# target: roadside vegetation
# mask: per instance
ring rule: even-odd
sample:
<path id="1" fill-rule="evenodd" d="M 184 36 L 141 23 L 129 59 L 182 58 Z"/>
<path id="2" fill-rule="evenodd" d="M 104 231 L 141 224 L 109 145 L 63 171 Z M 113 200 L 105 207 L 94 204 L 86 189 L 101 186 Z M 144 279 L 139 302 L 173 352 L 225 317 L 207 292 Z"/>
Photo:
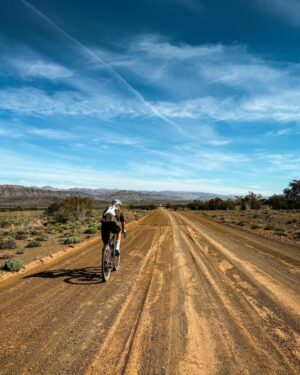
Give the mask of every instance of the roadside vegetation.
<path id="1" fill-rule="evenodd" d="M 281 195 L 274 195 L 268 198 L 264 198 L 260 195 L 251 192 L 243 197 L 237 197 L 231 200 L 223 200 L 220 198 L 216 198 L 206 201 L 195 201 L 185 204 L 167 204 L 166 208 L 177 210 L 190 210 L 224 224 L 238 226 L 267 236 L 271 236 L 298 243 L 300 242 L 300 180 L 292 180 Z"/>
<path id="2" fill-rule="evenodd" d="M 68 246 L 73 247 L 77 244 L 99 234 L 99 219 L 105 206 L 94 208 L 90 200 L 76 196 L 70 196 L 50 204 L 46 210 L 21 210 L 0 212 L 0 269 L 15 271 L 21 269 L 23 265 L 33 260 L 37 260 L 57 252 Z M 159 204 L 151 203 L 145 203 L 128 206 L 125 214 L 127 222 L 137 220 L 150 211 L 161 206 L 174 210 L 188 210 L 205 216 L 226 225 L 232 225 L 254 231 L 269 236 L 300 243 L 300 180 L 292 180 L 281 195 L 275 195 L 265 198 L 252 192 L 243 197 L 236 197 L 230 200 L 224 200 L 217 198 L 206 201 L 197 200 L 192 202 Z"/>
<path id="3" fill-rule="evenodd" d="M 57 252 L 68 246 L 73 247 L 77 244 L 83 241 L 99 234 L 99 219 L 105 206 L 98 208 L 93 208 L 91 201 L 85 198 L 81 198 L 77 196 L 70 196 L 50 204 L 46 210 L 21 210 L 0 212 L 0 270 L 18 271 L 28 262 L 39 259 Z M 125 215 L 128 222 L 139 219 L 148 211 L 141 209 L 125 209 Z"/>

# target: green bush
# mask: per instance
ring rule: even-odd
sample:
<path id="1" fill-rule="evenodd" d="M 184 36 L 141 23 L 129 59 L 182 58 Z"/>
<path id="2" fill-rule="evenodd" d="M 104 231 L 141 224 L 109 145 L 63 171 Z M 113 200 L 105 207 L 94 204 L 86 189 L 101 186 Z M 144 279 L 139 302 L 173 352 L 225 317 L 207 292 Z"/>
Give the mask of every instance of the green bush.
<path id="1" fill-rule="evenodd" d="M 75 244 L 80 242 L 80 239 L 78 237 L 74 236 L 68 236 L 70 237 L 66 237 L 64 241 L 64 244 Z"/>
<path id="2" fill-rule="evenodd" d="M 6 261 L 4 266 L 4 270 L 5 269 L 12 272 L 18 272 L 23 266 L 23 262 L 21 260 L 17 259 L 11 259 L 7 261 Z"/>
<path id="3" fill-rule="evenodd" d="M 95 227 L 91 227 L 87 228 L 84 232 L 86 234 L 95 234 L 97 232 L 97 228 Z"/>
<path id="4" fill-rule="evenodd" d="M 240 221 L 236 224 L 240 226 L 245 226 L 246 224 L 246 222 L 244 221 Z"/>
<path id="5" fill-rule="evenodd" d="M 16 242 L 13 238 L 9 237 L 5 237 L 0 239 L 0 249 L 15 249 L 16 247 Z"/>
<path id="6" fill-rule="evenodd" d="M 16 254 L 23 254 L 24 252 L 25 251 L 21 248 L 19 248 L 16 250 Z"/>
<path id="7" fill-rule="evenodd" d="M 19 231 L 15 233 L 14 238 L 17 240 L 26 240 L 28 236 L 28 234 L 24 231 Z"/>
<path id="8" fill-rule="evenodd" d="M 286 236 L 285 230 L 283 228 L 277 227 L 274 229 L 275 234 L 281 236 Z"/>
<path id="9" fill-rule="evenodd" d="M 41 242 L 37 240 L 33 240 L 29 242 L 26 246 L 28 248 L 34 248 L 39 247 L 41 246 Z"/>
<path id="10" fill-rule="evenodd" d="M 270 224 L 266 226 L 263 228 L 266 230 L 275 230 L 275 226 L 272 224 Z"/>

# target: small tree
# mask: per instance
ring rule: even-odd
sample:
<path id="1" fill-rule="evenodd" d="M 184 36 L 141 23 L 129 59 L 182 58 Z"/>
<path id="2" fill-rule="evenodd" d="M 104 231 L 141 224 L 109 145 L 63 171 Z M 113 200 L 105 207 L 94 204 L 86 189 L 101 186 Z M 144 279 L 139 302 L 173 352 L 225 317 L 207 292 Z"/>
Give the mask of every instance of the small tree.
<path id="1" fill-rule="evenodd" d="M 293 179 L 289 184 L 289 187 L 284 189 L 284 194 L 286 198 L 297 202 L 300 202 L 300 180 Z"/>
<path id="2" fill-rule="evenodd" d="M 288 202 L 287 198 L 283 195 L 276 195 L 276 194 L 268 198 L 267 203 L 268 204 L 273 208 L 271 209 L 288 209 Z"/>
<path id="3" fill-rule="evenodd" d="M 245 196 L 245 197 L 241 199 L 241 209 L 243 210 L 260 209 L 262 204 L 261 203 L 262 196 L 260 194 L 256 194 L 252 192 L 249 192 L 249 194 Z"/>

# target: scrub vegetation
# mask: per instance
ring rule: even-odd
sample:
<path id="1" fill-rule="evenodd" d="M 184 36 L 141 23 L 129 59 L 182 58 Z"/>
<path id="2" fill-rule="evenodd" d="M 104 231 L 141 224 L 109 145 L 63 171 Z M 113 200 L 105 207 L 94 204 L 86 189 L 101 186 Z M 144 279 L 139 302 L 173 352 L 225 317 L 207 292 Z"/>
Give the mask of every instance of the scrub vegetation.
<path id="1" fill-rule="evenodd" d="M 219 198 L 215 198 L 208 201 L 195 201 L 185 204 L 167 204 L 167 208 L 178 210 L 189 210 L 212 219 L 223 224 L 241 227 L 270 237 L 271 236 L 287 241 L 300 243 L 300 180 L 294 180 L 290 182 L 288 187 L 284 190 L 282 195 L 274 195 L 268 198 L 265 198 L 252 192 L 243 197 L 237 197 L 232 200 L 223 200 Z"/>
<path id="2" fill-rule="evenodd" d="M 53 203 L 45 210 L 21 210 L 0 212 L 0 268 L 10 271 L 18 271 L 25 264 L 33 260 L 37 260 L 62 250 L 66 246 L 72 246 L 99 234 L 99 219 L 105 207 L 93 208 L 90 200 L 76 196 L 70 196 Z M 127 222 L 136 220 L 143 216 L 147 211 L 139 209 L 124 209 Z M 19 260 L 22 264 L 19 268 L 17 265 Z"/>

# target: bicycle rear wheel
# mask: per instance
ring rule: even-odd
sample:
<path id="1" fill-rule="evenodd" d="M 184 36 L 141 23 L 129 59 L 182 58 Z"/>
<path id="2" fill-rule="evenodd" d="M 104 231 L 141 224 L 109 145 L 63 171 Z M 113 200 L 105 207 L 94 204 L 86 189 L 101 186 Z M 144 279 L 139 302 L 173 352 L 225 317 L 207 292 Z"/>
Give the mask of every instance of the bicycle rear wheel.
<path id="1" fill-rule="evenodd" d="M 103 281 L 107 282 L 109 279 L 111 271 L 111 258 L 110 249 L 109 245 L 105 245 L 103 246 L 102 255 L 102 273 Z"/>

